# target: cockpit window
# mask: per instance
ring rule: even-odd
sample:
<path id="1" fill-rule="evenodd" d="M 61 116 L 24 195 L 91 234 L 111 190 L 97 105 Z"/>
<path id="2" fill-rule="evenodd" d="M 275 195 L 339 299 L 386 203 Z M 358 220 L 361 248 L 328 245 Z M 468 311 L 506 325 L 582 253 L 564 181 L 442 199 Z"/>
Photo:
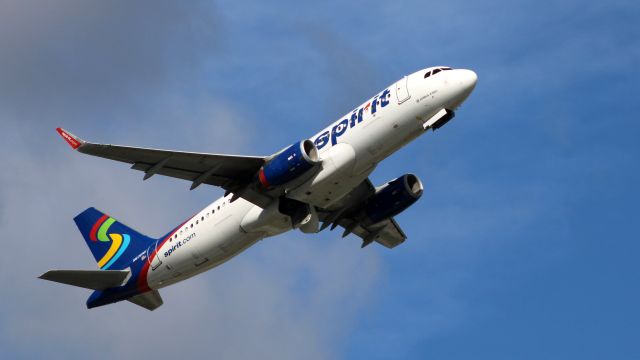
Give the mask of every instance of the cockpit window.
<path id="1" fill-rule="evenodd" d="M 424 77 L 425 79 L 442 71 L 452 70 L 452 68 L 448 67 L 438 67 L 440 68 L 436 68 L 426 73 L 425 73 Z"/>
<path id="2" fill-rule="evenodd" d="M 448 67 L 438 67 L 440 68 L 436 68 L 426 73 L 425 73 L 424 77 L 425 79 L 442 71 L 453 70 L 452 68 Z"/>

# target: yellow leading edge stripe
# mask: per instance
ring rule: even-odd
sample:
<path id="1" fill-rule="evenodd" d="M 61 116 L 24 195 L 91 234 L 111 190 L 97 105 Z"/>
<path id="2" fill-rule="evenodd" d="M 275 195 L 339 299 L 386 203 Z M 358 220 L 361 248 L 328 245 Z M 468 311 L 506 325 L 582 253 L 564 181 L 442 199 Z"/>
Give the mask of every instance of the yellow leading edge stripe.
<path id="1" fill-rule="evenodd" d="M 103 257 L 103 258 L 98 261 L 98 267 L 101 268 L 107 264 L 109 260 L 113 257 L 119 248 L 122 243 L 123 237 L 119 234 L 109 234 L 112 240 L 112 243 L 109 249 Z"/>

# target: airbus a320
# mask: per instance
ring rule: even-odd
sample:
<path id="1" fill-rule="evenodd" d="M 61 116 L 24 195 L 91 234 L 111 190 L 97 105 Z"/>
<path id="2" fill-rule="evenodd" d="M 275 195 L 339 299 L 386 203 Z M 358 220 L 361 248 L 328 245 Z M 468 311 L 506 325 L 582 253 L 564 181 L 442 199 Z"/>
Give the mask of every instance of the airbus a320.
<path id="1" fill-rule="evenodd" d="M 353 234 L 361 239 L 362 248 L 375 242 L 390 249 L 401 244 L 407 237 L 394 218 L 418 200 L 423 192 L 422 182 L 415 174 L 406 174 L 376 187 L 367 179 L 379 163 L 422 134 L 439 129 L 454 117 L 454 112 L 467 98 L 476 86 L 477 76 L 470 70 L 439 66 L 421 70 L 404 77 L 355 108 L 310 138 L 305 138 L 269 156 L 243 156 L 173 151 L 93 143 L 85 141 L 61 128 L 56 129 L 70 146 L 78 152 L 131 164 L 131 168 L 143 172 L 145 180 L 157 174 L 190 181 L 192 190 L 203 184 L 224 188 L 223 196 L 159 238 L 145 236 L 92 206 L 73 218 L 98 264 L 98 270 L 49 270 L 39 278 L 94 290 L 85 304 L 91 308 L 126 300 L 150 310 L 160 307 L 163 302 L 158 290 L 213 268 L 229 260 L 262 239 L 296 229 L 304 233 L 316 233 L 325 229 L 343 228 L 342 237 Z"/>

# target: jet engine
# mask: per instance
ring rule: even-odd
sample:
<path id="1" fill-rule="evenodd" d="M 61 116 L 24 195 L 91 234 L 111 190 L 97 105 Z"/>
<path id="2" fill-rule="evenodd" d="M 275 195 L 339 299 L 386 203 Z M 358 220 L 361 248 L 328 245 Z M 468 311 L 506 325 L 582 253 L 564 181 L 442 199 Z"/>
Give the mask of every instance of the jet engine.
<path id="1" fill-rule="evenodd" d="M 310 140 L 302 140 L 286 148 L 272 157 L 260 170 L 258 174 L 258 178 L 262 186 L 267 189 L 290 182 L 306 172 L 319 163 L 317 149 L 314 143 Z"/>
<path id="2" fill-rule="evenodd" d="M 376 194 L 372 196 L 365 206 L 365 214 L 373 224 L 390 217 L 397 215 L 405 210 L 419 199 L 423 192 L 423 185 L 417 176 L 412 174 L 407 174 L 389 182 L 376 190 Z"/>

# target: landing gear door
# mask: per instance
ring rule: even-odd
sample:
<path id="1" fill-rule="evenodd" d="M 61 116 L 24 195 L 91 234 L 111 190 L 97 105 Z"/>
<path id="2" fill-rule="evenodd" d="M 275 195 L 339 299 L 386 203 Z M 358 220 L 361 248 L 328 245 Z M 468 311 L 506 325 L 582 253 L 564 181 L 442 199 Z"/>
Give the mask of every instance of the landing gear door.
<path id="1" fill-rule="evenodd" d="M 152 256 L 154 252 L 150 246 L 147 250 L 147 260 L 149 263 L 151 267 L 152 271 L 157 269 L 162 263 L 160 259 L 160 254 L 156 253 L 152 260 L 151 257 Z M 156 241 L 154 249 L 157 251 L 158 241 Z"/>
<path id="2" fill-rule="evenodd" d="M 410 95 L 408 89 L 408 76 L 405 76 L 404 78 L 400 80 L 395 84 L 396 88 L 396 92 L 398 103 L 399 104 L 401 104 L 406 101 L 410 98 Z"/>

